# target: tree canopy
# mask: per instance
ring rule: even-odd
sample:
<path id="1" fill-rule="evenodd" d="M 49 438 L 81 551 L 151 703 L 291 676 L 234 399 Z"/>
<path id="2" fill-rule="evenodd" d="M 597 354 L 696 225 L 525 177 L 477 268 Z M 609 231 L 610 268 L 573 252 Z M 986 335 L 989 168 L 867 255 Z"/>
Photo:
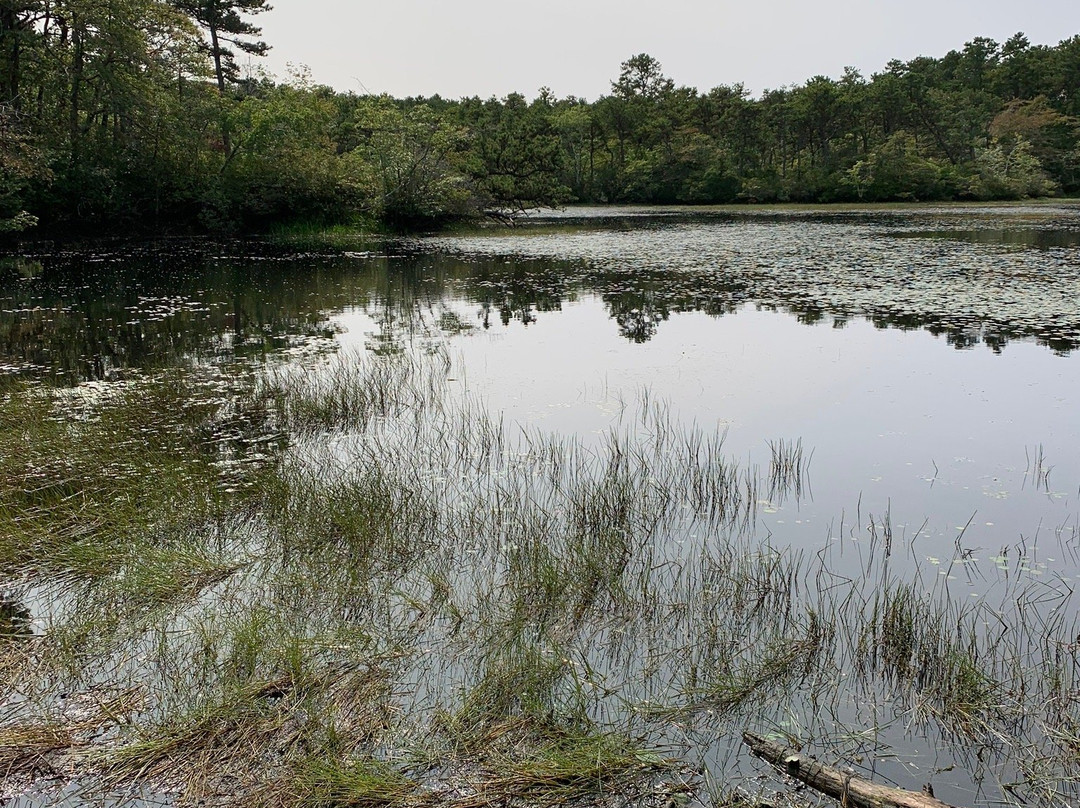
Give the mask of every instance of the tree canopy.
<path id="1" fill-rule="evenodd" d="M 943 56 L 896 60 L 869 78 L 849 67 L 841 78 L 818 76 L 752 97 L 740 83 L 720 84 L 707 91 L 678 85 L 649 54 L 636 54 L 622 64 L 608 94 L 593 101 L 541 92 L 532 102 L 518 93 L 499 99 L 390 98 L 335 92 L 301 71 L 281 82 L 239 68 L 238 53 L 258 58 L 269 48 L 253 19 L 271 9 L 265 0 L 0 0 L 0 230 L 102 228 L 258 229 L 285 220 L 347 221 L 361 217 L 409 227 L 488 212 L 503 216 L 532 206 L 584 202 L 700 203 L 992 199 L 1080 193 L 1080 35 L 1051 46 L 1033 44 L 1020 32 L 1002 44 L 980 36 Z"/>

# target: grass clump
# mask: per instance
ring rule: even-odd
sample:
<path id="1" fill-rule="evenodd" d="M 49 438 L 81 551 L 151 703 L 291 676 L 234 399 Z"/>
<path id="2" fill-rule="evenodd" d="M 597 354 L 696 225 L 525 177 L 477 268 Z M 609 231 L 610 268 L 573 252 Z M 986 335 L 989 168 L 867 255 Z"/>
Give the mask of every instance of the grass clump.
<path id="1" fill-rule="evenodd" d="M 233 776 L 247 781 L 252 772 L 272 762 L 264 758 L 265 750 L 277 747 L 286 748 L 294 739 L 288 728 L 288 710 L 285 701 L 290 694 L 293 684 L 286 679 L 273 682 L 253 683 L 228 699 L 196 709 L 191 714 L 174 718 L 107 754 L 103 766 L 105 780 L 116 783 L 149 783 L 168 790 L 181 790 L 187 799 L 210 792 L 209 788 Z"/>
<path id="2" fill-rule="evenodd" d="M 106 783 L 148 785 L 153 789 L 179 792 L 185 801 L 201 799 L 210 794 L 223 793 L 240 796 L 270 789 L 286 771 L 293 777 L 297 766 L 309 766 L 312 749 L 323 749 L 333 738 L 348 738 L 349 749 L 369 748 L 376 742 L 386 723 L 386 680 L 381 673 L 371 670 L 310 672 L 304 680 L 287 675 L 267 680 L 251 678 L 180 716 L 170 716 L 154 727 L 138 731 L 137 738 L 105 753 L 100 764 Z"/>
<path id="3" fill-rule="evenodd" d="M 827 651 L 826 643 L 830 632 L 813 611 L 807 613 L 805 622 L 794 624 L 792 632 L 765 639 L 760 649 L 741 646 L 735 636 L 730 635 L 715 646 L 719 652 L 716 659 L 709 660 L 703 683 L 695 690 L 696 704 L 723 711 L 733 711 L 774 696 L 779 691 L 797 689 L 801 681 L 813 674 L 818 665 L 818 656 Z"/>
<path id="4" fill-rule="evenodd" d="M 88 755 L 94 741 L 109 729 L 125 724 L 143 702 L 143 692 L 136 688 L 114 693 L 102 691 L 83 694 L 52 713 L 28 717 L 16 723 L 0 723 L 0 769 L 7 778 L 22 777 L 32 780 L 36 776 L 68 776 Z"/>
<path id="5" fill-rule="evenodd" d="M 533 728 L 539 731 L 549 727 L 581 726 L 587 722 L 584 702 L 573 676 L 573 666 L 562 654 L 551 650 L 545 651 L 523 641 L 520 645 L 500 649 L 485 660 L 479 680 L 465 695 L 458 711 L 442 716 L 442 725 L 458 748 L 469 751 L 490 746 L 495 735 L 500 735 L 513 726 Z"/>
<path id="6" fill-rule="evenodd" d="M 307 759 L 296 767 L 287 778 L 261 793 L 265 804 L 273 804 L 295 808 L 388 808 L 392 806 L 419 806 L 425 803 L 416 782 L 394 768 L 378 760 L 341 760 L 320 756 Z"/>
<path id="7" fill-rule="evenodd" d="M 562 805 L 605 795 L 620 795 L 625 798 L 641 790 L 643 782 L 660 772 L 670 770 L 673 762 L 643 750 L 622 737 L 609 734 L 567 734 L 551 739 L 522 755 L 495 757 L 486 764 L 495 774 L 483 782 L 483 791 L 469 803 L 476 805 L 502 805 L 516 803 L 539 805 Z"/>
<path id="8" fill-rule="evenodd" d="M 979 660 L 980 650 L 975 629 L 966 623 L 963 615 L 952 615 L 936 606 L 929 598 L 920 596 L 911 585 L 897 585 L 877 594 L 859 642 L 860 662 L 865 674 L 881 674 L 921 710 L 970 736 L 977 736 L 989 729 L 994 719 L 1008 713 L 1001 697 L 1003 685 L 993 673 L 986 670 Z"/>
<path id="9" fill-rule="evenodd" d="M 288 248 L 307 251 L 318 250 L 360 250 L 372 248 L 380 234 L 385 233 L 385 228 L 375 219 L 359 219 L 348 223 L 327 223 L 315 221 L 300 221 L 276 224 L 271 227 L 267 236 L 270 242 Z"/>
<path id="10" fill-rule="evenodd" d="M 546 737 L 542 742 L 521 736 L 519 725 L 503 728 L 499 747 L 463 759 L 443 758 L 435 768 L 411 773 L 372 758 L 336 758 L 319 755 L 300 763 L 286 778 L 271 785 L 259 793 L 259 804 L 305 808 L 388 808 L 395 805 L 404 808 L 490 808 L 509 805 L 549 806 L 588 803 L 616 797 L 631 803 L 642 794 L 643 786 L 651 791 L 658 773 L 669 771 L 673 763 L 647 752 L 615 735 L 566 733 Z M 685 784 L 666 785 L 666 794 L 685 790 Z"/>
<path id="11" fill-rule="evenodd" d="M 0 771 L 4 772 L 6 777 L 17 775 L 33 775 L 52 772 L 53 768 L 48 759 L 55 753 L 70 749 L 76 742 L 74 734 L 70 728 L 64 726 L 49 724 L 40 724 L 32 726 L 19 726 L 0 728 Z"/>
<path id="12" fill-rule="evenodd" d="M 602 799 L 606 795 L 620 795 L 629 802 L 655 790 L 662 779 L 666 788 L 684 788 L 686 783 L 670 786 L 676 763 L 653 753 L 621 731 L 600 729 L 589 716 L 588 701 L 574 664 L 558 649 L 543 650 L 524 642 L 520 647 L 507 647 L 483 660 L 481 673 L 475 685 L 464 694 L 458 710 L 442 714 L 437 726 L 439 736 L 448 746 L 436 765 L 442 773 L 442 791 L 453 786 L 454 798 L 437 800 L 457 806 L 530 805 L 555 805 Z"/>

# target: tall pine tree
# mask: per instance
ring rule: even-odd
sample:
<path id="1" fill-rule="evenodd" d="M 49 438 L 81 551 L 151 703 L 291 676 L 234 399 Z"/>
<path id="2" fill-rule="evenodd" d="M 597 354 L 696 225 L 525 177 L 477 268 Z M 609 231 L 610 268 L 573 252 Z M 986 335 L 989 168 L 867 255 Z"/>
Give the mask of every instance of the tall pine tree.
<path id="1" fill-rule="evenodd" d="M 213 61 L 218 88 L 221 93 L 225 92 L 227 85 L 237 83 L 240 77 L 235 54 L 230 45 L 243 53 L 262 56 L 269 50 L 269 45 L 258 39 L 262 29 L 245 19 L 245 15 L 252 15 L 272 10 L 267 0 L 172 0 L 173 5 L 193 18 L 206 32 L 209 38 L 206 49 Z"/>

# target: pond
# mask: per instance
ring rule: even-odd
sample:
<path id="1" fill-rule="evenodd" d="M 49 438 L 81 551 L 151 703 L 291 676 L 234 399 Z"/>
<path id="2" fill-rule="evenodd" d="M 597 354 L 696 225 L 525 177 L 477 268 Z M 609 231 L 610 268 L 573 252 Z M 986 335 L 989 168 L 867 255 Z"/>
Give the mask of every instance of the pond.
<path id="1" fill-rule="evenodd" d="M 1057 804 L 1080 797 L 1080 561 L 1080 205 L 1035 205 L 814 209 L 572 208 L 507 229 L 403 239 L 375 247 L 290 249 L 263 243 L 180 242 L 65 252 L 44 249 L 0 260 L 0 369 L 14 390 L 57 389 L 59 417 L 86 418 L 86 405 L 180 371 L 203 379 L 172 404 L 179 421 L 242 384 L 285 385 L 268 395 L 271 428 L 233 419 L 215 440 L 217 487 L 243 498 L 275 462 L 289 464 L 290 485 L 364 487 L 380 476 L 408 492 L 387 524 L 428 548 L 364 582 L 374 606 L 340 621 L 395 661 L 392 675 L 397 734 L 374 745 L 388 761 L 415 742 L 420 729 L 490 685 L 496 661 L 504 669 L 533 654 L 565 663 L 544 704 L 578 703 L 598 728 L 624 731 L 697 772 L 692 799 L 708 803 L 735 788 L 754 796 L 785 788 L 739 747 L 743 727 L 798 743 L 822 759 L 915 791 L 932 781 L 938 797 L 956 805 Z M 281 609 L 284 561 L 265 550 L 280 539 L 262 493 L 237 505 L 216 503 L 215 566 L 159 619 L 78 659 L 60 679 L 75 689 L 123 685 L 140 665 L 116 660 L 135 649 L 161 671 L 165 660 L 191 656 L 193 624 L 256 600 Z M 12 613 L 38 637 L 65 632 L 94 596 L 57 580 L 89 575 L 84 566 L 44 580 L 26 560 L 0 568 L 0 648 Z M 287 398 L 295 393 L 347 410 L 338 380 L 358 371 L 361 389 L 391 396 L 359 420 L 313 415 Z M 184 670 L 135 713 L 153 727 L 172 714 L 181 682 L 208 675 Z M 49 698 L 19 687 L 0 717 L 18 723 Z M 161 658 L 147 649 L 155 632 L 188 638 Z M 295 594 L 289 609 L 325 608 L 314 593 Z M 574 576 L 588 592 L 545 597 Z M 31 518 L 8 502 L 7 532 Z M 335 609 L 357 595 L 335 582 Z M 306 625 L 296 633 L 309 639 L 331 629 Z M 371 363 L 407 369 L 370 376 Z"/>

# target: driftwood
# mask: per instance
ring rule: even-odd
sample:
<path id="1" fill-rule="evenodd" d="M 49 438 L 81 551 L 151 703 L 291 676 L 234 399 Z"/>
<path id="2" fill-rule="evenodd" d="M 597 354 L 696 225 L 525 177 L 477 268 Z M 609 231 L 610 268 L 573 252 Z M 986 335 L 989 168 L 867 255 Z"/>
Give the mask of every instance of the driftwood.
<path id="1" fill-rule="evenodd" d="M 747 731 L 743 736 L 743 741 L 749 746 L 753 753 L 771 763 L 785 773 L 801 781 L 812 788 L 838 800 L 844 808 L 953 808 L 933 797 L 932 788 L 927 786 L 928 793 L 920 793 L 876 784 L 870 781 L 822 764 L 792 748 L 787 748 Z"/>

